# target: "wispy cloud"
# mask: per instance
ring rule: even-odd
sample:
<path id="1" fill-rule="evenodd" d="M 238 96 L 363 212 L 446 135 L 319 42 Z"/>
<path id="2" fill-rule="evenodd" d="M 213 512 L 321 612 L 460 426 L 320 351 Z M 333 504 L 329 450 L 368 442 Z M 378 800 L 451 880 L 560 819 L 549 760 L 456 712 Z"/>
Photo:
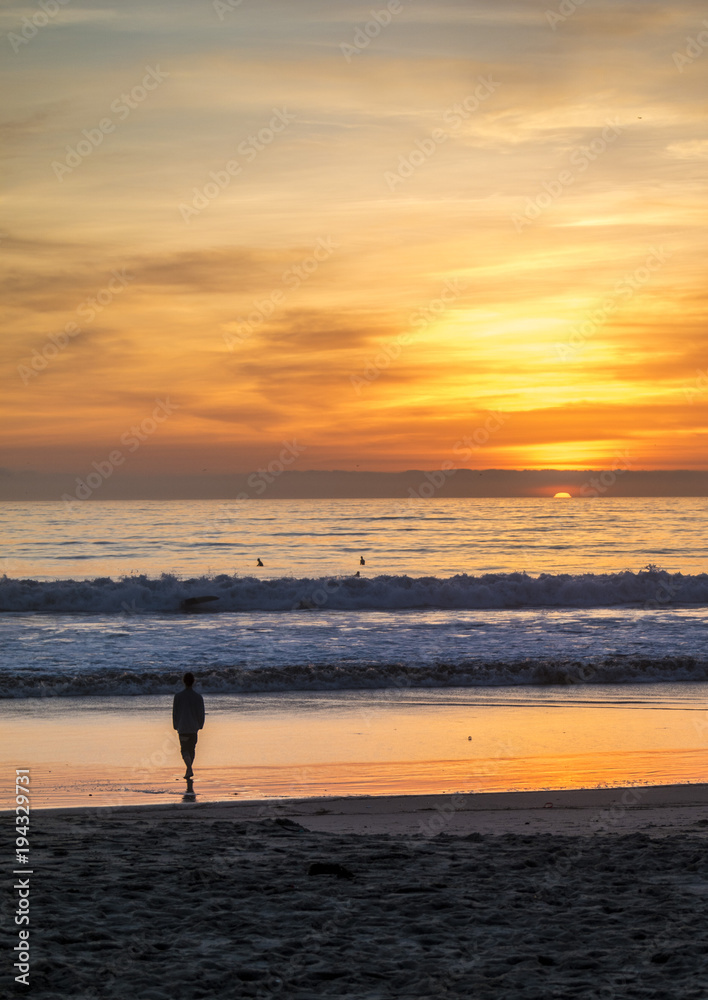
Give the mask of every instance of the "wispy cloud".
<path id="1" fill-rule="evenodd" d="M 339 49 L 371 15 L 371 4 L 308 0 L 245 1 L 220 20 L 210 2 L 173 0 L 105 6 L 72 0 L 15 55 L 9 45 L 0 78 L 6 100 L 3 123 L 7 199 L 0 236 L 7 277 L 3 283 L 3 426 L 14 427 L 3 464 L 16 469 L 35 459 L 61 469 L 98 453 L 148 400 L 169 392 L 180 399 L 180 413 L 149 446 L 154 470 L 189 472 L 204 447 L 219 468 L 247 468 L 287 433 L 308 437 L 308 459 L 320 467 L 436 467 L 477 414 L 502 408 L 519 416 L 505 424 L 484 459 L 498 466 L 597 463 L 630 440 L 637 465 L 706 467 L 703 403 L 682 407 L 679 389 L 705 367 L 705 104 L 708 52 L 679 73 L 671 56 L 702 29 L 703 4 L 689 0 L 583 4 L 553 30 L 543 6 L 483 0 L 404 5 L 401 13 L 348 63 Z M 81 305 L 101 291 L 114 268 L 127 268 L 136 278 L 68 343 L 40 375 L 23 381 L 17 369 L 74 321 Z M 140 85 L 147 66 L 161 66 L 170 76 L 100 140 L 59 184 L 52 167 L 107 118 L 118 120 L 111 104 Z M 180 212 L 230 160 L 243 168 L 186 226 Z M 656 246 L 671 247 L 671 259 L 628 297 L 616 290 Z M 499 83 L 490 97 L 455 124 L 454 112 L 486 74 Z M 467 290 L 420 324 L 421 309 L 436 301 L 446 281 L 464 278 Z M 3 6 L 0 24 L 5 35 L 37 10 L 27 3 Z M 554 346 L 590 322 L 582 348 L 563 362 Z M 319 239 L 337 247 L 295 282 L 292 269 L 310 258 Z M 266 131 L 275 107 L 287 108 L 296 120 L 273 142 Z M 596 330 L 590 319 L 612 295 L 619 305 Z M 608 121 L 621 123 L 617 141 L 600 150 L 599 138 Z M 369 368 L 377 373 L 357 395 L 349 379 Z M 420 153 L 435 129 L 445 132 L 432 156 Z M 384 177 L 393 169 L 407 174 L 393 191 Z M 520 232 L 511 219 L 535 216 Z M 384 353 L 405 335 L 405 351 Z"/>

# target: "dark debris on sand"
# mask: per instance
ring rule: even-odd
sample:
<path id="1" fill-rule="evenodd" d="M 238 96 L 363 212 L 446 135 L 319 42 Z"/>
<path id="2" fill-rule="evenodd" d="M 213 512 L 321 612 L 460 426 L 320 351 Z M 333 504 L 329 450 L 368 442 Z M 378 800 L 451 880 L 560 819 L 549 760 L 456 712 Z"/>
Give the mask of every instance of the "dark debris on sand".
<path id="1" fill-rule="evenodd" d="M 708 856 L 703 838 L 683 835 L 652 839 L 642 834 L 584 837 L 555 836 L 417 837 L 310 833 L 294 823 L 201 821 L 198 814 L 178 811 L 156 817 L 67 815 L 38 820 L 34 867 L 42 875 L 32 900 L 31 1000 L 178 1000 L 281 997 L 296 1000 L 319 996 L 363 1000 L 460 997 L 482 1000 L 577 998 L 584 1000 L 704 1000 L 708 994 Z M 355 878 L 308 874 L 313 865 L 340 867 Z"/>

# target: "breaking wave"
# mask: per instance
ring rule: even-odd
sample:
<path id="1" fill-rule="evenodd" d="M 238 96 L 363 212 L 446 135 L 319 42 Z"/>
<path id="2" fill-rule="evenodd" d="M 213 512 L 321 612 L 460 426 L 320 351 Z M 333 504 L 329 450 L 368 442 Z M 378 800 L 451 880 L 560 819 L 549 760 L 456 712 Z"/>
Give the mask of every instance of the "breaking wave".
<path id="1" fill-rule="evenodd" d="M 134 576 L 88 580 L 44 581 L 0 578 L 0 611 L 25 612 L 126 614 L 184 612 L 296 611 L 309 610 L 391 610 L 442 609 L 459 610 L 552 607 L 584 608 L 632 605 L 650 609 L 674 605 L 708 605 L 708 574 L 686 575 L 650 568 L 636 573 L 628 571 L 611 574 L 542 574 L 536 577 L 525 573 L 452 576 L 448 578 L 396 576 L 261 579 L 223 575 L 184 579 L 166 573 L 157 578 Z"/>
<path id="2" fill-rule="evenodd" d="M 298 691 L 379 690 L 392 692 L 416 688 L 441 688 L 655 683 L 664 682 L 708 681 L 708 660 L 690 657 L 649 658 L 613 655 L 596 660 L 532 658 L 510 661 L 471 660 L 430 664 L 384 663 L 307 664 L 259 668 L 199 666 L 199 686 L 206 693 L 221 694 Z M 180 682 L 181 671 L 106 669 L 88 668 L 76 672 L 41 670 L 4 672 L 0 686 L 0 698 L 115 696 L 173 694 Z"/>

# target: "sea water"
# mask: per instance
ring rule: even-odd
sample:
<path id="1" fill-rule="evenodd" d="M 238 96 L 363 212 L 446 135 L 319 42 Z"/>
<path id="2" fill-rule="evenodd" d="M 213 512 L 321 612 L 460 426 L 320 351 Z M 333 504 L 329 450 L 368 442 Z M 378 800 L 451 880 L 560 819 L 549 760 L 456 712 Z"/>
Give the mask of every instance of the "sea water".
<path id="1" fill-rule="evenodd" d="M 698 499 L 446 500 L 88 502 L 68 508 L 64 503 L 5 503 L 0 509 L 4 578 L 0 580 L 3 657 L 0 691 L 4 697 L 166 694 L 185 670 L 192 669 L 206 692 L 322 690 L 399 686 L 492 686 L 516 684 L 701 681 L 708 679 L 708 532 L 705 501 Z M 208 596 L 203 604 L 183 603 Z"/>
<path id="2" fill-rule="evenodd" d="M 253 732 L 275 724 L 321 763 L 335 745 L 343 768 L 352 754 L 335 734 L 352 717 L 404 713 L 406 732 L 418 734 L 433 786 L 436 773 L 458 774 L 449 759 L 436 770 L 439 732 L 464 730 L 468 718 L 479 718 L 467 748 L 478 760 L 507 757 L 527 773 L 541 718 L 595 720 L 564 729 L 552 747 L 550 771 L 571 767 L 558 760 L 563 738 L 585 758 L 581 779 L 592 784 L 595 732 L 603 731 L 603 754 L 640 754 L 632 769 L 604 775 L 609 782 L 656 777 L 702 781 L 708 728 L 703 722 L 708 685 L 708 532 L 703 499 L 597 499 L 116 502 L 2 504 L 0 515 L 3 549 L 0 585 L 0 685 L 5 721 L 21 731 L 24 717 L 48 745 L 75 730 L 68 720 L 117 725 L 127 718 L 165 718 L 182 673 L 192 669 L 212 711 L 212 738 L 240 706 L 241 719 L 258 717 Z M 408 765 L 364 726 L 355 744 L 372 769 Z M 267 744 L 256 742 L 249 760 L 282 774 L 288 753 L 271 761 Z M 657 712 L 667 713 L 669 744 L 653 745 Z M 529 787 L 508 776 L 492 787 Z M 84 757 L 103 753 L 95 744 L 82 744 Z M 485 725 L 493 717 L 511 740 Z M 658 771 L 645 754 L 662 752 Z M 209 743 L 201 742 L 202 761 L 209 761 Z"/>

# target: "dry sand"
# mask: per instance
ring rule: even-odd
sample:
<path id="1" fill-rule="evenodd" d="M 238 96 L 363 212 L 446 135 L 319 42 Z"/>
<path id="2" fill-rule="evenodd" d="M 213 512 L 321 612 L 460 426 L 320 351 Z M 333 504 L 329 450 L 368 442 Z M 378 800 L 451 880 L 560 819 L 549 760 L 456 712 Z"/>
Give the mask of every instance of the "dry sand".
<path id="1" fill-rule="evenodd" d="M 34 812 L 32 816 L 32 956 L 30 997 L 63 1000 L 198 1000 L 203 997 L 368 998 L 573 998 L 705 998 L 708 994 L 708 785 L 569 792 L 314 800 Z M 313 864 L 341 866 L 347 874 L 308 874 Z M 19 995 L 20 985 L 3 995 Z"/>

